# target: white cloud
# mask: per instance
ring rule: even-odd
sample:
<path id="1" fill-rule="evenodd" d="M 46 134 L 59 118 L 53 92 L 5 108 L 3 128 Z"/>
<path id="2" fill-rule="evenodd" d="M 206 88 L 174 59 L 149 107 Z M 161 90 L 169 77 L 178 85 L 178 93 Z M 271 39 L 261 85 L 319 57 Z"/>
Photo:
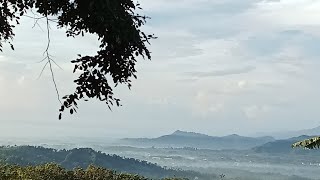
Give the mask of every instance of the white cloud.
<path id="1" fill-rule="evenodd" d="M 320 24 L 319 20 L 320 16 L 319 7 L 320 9 L 320 2 L 312 0 L 282 0 L 278 2 L 263 2 L 259 4 L 256 9 L 250 12 L 256 15 L 255 17 L 266 22 L 283 26 L 299 26 L 318 25 Z"/>
<path id="2" fill-rule="evenodd" d="M 194 77 L 202 78 L 211 77 L 225 76 L 232 75 L 237 75 L 247 73 L 254 70 L 256 68 L 251 66 L 245 66 L 247 67 L 243 67 L 235 69 L 217 70 L 213 70 L 209 72 L 193 72 L 185 73 L 188 75 Z"/>
<path id="3" fill-rule="evenodd" d="M 143 9 L 150 12 L 165 13 L 169 12 L 177 14 L 182 13 L 182 14 L 186 14 L 192 12 L 201 12 L 201 10 L 206 10 L 204 11 L 210 10 L 215 13 L 222 14 L 231 14 L 244 11 L 250 8 L 256 3 L 262 1 L 260 0 L 244 0 L 240 1 L 226 0 L 220 1 L 222 0 L 166 0 L 150 1 L 142 0 L 139 2 L 141 2 Z"/>
<path id="4" fill-rule="evenodd" d="M 219 95 L 212 94 L 204 90 L 200 91 L 199 91 L 195 94 L 193 99 L 190 103 L 192 106 L 192 110 L 194 115 L 196 115 L 196 117 L 200 117 L 205 118 L 209 117 L 213 114 L 222 112 L 224 108 L 224 102 L 223 98 L 219 97 Z"/>
<path id="5" fill-rule="evenodd" d="M 240 88 L 245 88 L 248 84 L 248 82 L 244 80 L 242 80 L 238 82 L 239 89 Z"/>
<path id="6" fill-rule="evenodd" d="M 258 120 L 258 121 L 263 119 L 263 116 L 267 113 L 269 113 L 270 109 L 271 108 L 265 105 L 260 106 L 256 105 L 251 105 L 253 106 L 248 106 L 243 108 L 243 111 L 245 115 L 248 119 L 254 120 Z"/>
<path id="7" fill-rule="evenodd" d="M 0 55 L 0 63 L 6 61 L 7 61 L 4 56 Z"/>
<path id="8" fill-rule="evenodd" d="M 22 85 L 25 79 L 25 76 L 21 76 L 17 81 L 18 84 L 21 85 Z"/>
<path id="9" fill-rule="evenodd" d="M 318 50 L 320 33 L 320 2 L 309 0 L 287 0 L 275 1 L 245 0 L 241 1 L 229 0 L 187 0 L 183 1 L 173 0 L 143 1 L 141 3 L 147 14 L 153 16 L 145 30 L 154 33 L 160 38 L 152 41 L 151 49 L 153 57 L 152 61 L 138 61 L 138 80 L 134 80 L 132 90 L 128 91 L 124 86 L 114 91 L 123 101 L 124 106 L 109 113 L 103 105 L 96 103 L 81 105 L 76 127 L 100 127 L 107 124 L 122 125 L 124 135 L 126 130 L 135 127 L 135 133 L 140 134 L 142 128 L 158 127 L 166 132 L 182 126 L 190 129 L 195 128 L 223 133 L 233 133 L 230 129 L 241 128 L 241 132 L 267 127 L 273 128 L 272 124 L 281 121 L 280 126 L 289 122 L 300 122 L 303 115 L 310 115 L 309 119 L 318 119 L 320 115 L 313 107 L 319 107 L 319 89 L 318 80 L 320 64 L 318 60 L 320 54 Z M 42 122 L 44 126 L 53 122 L 56 118 L 58 104 L 50 73 L 47 69 L 40 80 L 36 80 L 41 70 L 43 64 L 35 64 L 36 61 L 41 60 L 45 42 L 45 35 L 38 29 L 33 29 L 28 25 L 29 21 L 25 20 L 16 30 L 17 35 L 14 42 L 17 51 L 6 50 L 0 57 L 0 95 L 2 100 L 0 104 L 0 114 L 8 120 L 17 119 L 27 121 L 29 117 L 35 124 Z M 62 30 L 53 30 L 52 51 L 56 61 L 63 67 L 63 71 L 55 69 L 58 84 L 63 95 L 72 92 L 72 79 L 76 76 L 71 73 L 73 68 L 69 61 L 79 53 L 94 53 L 97 49 L 97 40 L 92 36 L 74 39 L 66 38 Z M 62 124 L 71 126 L 73 122 L 64 122 Z M 93 119 L 94 123 L 88 123 L 86 119 Z M 22 93 L 20 84 L 24 86 L 24 92 Z M 171 127 L 167 127 L 163 121 L 169 123 Z M 21 112 L 11 114 L 17 109 Z M 290 123 L 293 129 L 296 123 Z M 135 124 L 144 125 L 136 128 Z M 118 132 L 111 127 L 110 131 Z M 214 126 L 218 121 L 219 127 Z M 185 72 L 192 72 L 191 76 Z M 149 130 L 150 134 L 155 133 Z"/>

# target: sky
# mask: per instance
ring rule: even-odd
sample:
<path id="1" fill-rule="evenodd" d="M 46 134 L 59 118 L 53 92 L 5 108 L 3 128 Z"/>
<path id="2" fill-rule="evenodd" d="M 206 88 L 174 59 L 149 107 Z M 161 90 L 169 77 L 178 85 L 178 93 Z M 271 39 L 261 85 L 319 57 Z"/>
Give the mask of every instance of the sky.
<path id="1" fill-rule="evenodd" d="M 320 94 L 320 60 L 320 1 L 312 0 L 162 0 L 140 0 L 143 12 L 151 18 L 143 29 L 148 33 L 153 33 L 159 38 L 151 42 L 152 60 L 140 60 L 137 65 L 138 79 L 133 81 L 132 91 L 124 86 L 115 88 L 115 93 L 122 101 L 122 107 L 113 107 L 112 112 L 102 103 L 94 100 L 81 103 L 77 114 L 70 116 L 65 114 L 62 120 L 58 121 L 59 105 L 49 69 L 46 69 L 40 78 L 38 77 L 45 62 L 40 63 L 46 46 L 45 22 L 39 21 L 39 26 L 33 27 L 34 21 L 26 17 L 22 19 L 21 25 L 15 29 L 16 36 L 14 40 L 15 51 L 11 50 L 7 44 L 0 56 L 0 136 L 4 137 L 8 136 L 61 137 L 67 136 L 84 137 L 155 137 L 178 130 L 193 131 L 219 136 L 231 134 L 250 135 L 260 132 L 290 131 L 316 127 L 320 125 Z M 67 38 L 63 29 L 57 29 L 52 23 L 50 53 L 63 70 L 53 67 L 60 94 L 65 95 L 73 92 L 73 81 L 78 75 L 72 73 L 71 60 L 76 58 L 78 53 L 92 55 L 96 52 L 99 43 L 94 35 L 88 35 L 74 39 Z"/>

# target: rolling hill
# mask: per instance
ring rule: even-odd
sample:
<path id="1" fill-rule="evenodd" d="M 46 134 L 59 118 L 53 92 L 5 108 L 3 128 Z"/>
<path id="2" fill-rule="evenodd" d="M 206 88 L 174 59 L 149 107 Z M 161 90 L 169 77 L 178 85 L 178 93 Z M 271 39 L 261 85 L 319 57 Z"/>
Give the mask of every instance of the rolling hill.
<path id="1" fill-rule="evenodd" d="M 210 175 L 204 175 L 197 172 L 191 171 L 187 171 L 163 168 L 155 164 L 150 163 L 146 161 L 138 160 L 131 158 L 125 158 L 115 155 L 110 155 L 97 151 L 90 148 L 77 148 L 70 150 L 58 150 L 49 148 L 29 146 L 2 146 L 0 149 L 0 164 L 14 164 L 22 166 L 37 165 L 42 165 L 48 163 L 56 163 L 69 170 L 79 167 L 85 169 L 90 165 L 94 165 L 114 170 L 118 172 L 137 174 L 151 178 L 156 178 L 175 177 L 173 176 L 193 179 L 196 177 L 203 180 L 210 179 L 218 176 Z"/>

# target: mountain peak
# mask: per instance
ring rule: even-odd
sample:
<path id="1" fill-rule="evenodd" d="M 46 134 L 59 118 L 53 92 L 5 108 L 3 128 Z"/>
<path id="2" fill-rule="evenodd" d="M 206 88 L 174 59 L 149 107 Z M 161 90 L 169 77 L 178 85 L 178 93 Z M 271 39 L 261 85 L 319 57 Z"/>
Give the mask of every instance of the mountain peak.
<path id="1" fill-rule="evenodd" d="M 178 130 L 177 130 L 173 133 L 171 134 L 177 134 L 184 133 L 184 131 Z"/>
<path id="2" fill-rule="evenodd" d="M 230 134 L 232 135 L 228 135 L 227 137 L 241 137 L 237 134 Z"/>
<path id="3" fill-rule="evenodd" d="M 170 135 L 181 136 L 196 137 L 208 137 L 208 135 L 202 134 L 200 133 L 190 132 L 178 130 L 175 131 L 175 132 Z"/>
<path id="4" fill-rule="evenodd" d="M 247 137 L 241 136 L 237 134 L 233 134 L 225 136 L 222 138 L 233 139 L 240 139 L 238 140 L 242 139 L 249 138 L 251 137 Z"/>

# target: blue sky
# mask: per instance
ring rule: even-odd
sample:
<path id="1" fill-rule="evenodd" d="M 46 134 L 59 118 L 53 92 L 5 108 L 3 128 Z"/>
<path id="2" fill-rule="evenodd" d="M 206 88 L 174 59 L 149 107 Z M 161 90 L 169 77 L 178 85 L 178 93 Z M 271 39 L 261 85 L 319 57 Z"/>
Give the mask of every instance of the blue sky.
<path id="1" fill-rule="evenodd" d="M 12 51 L 7 47 L 0 55 L 0 119 L 1 123 L 0 132 L 1 136 L 68 136 L 145 137 L 151 137 L 173 132 L 176 129 L 206 133 L 212 135 L 223 135 L 236 133 L 248 135 L 258 132 L 269 132 L 310 128 L 320 125 L 320 94 L 319 70 L 320 66 L 320 1 L 308 0 L 163 0 L 152 1 L 140 0 L 144 13 L 152 17 L 144 28 L 145 31 L 155 33 L 159 38 L 153 41 L 150 47 L 153 56 L 152 61 L 141 60 L 138 64 L 138 79 L 133 81 L 133 88 L 130 92 L 126 87 L 115 88 L 115 92 L 122 100 L 123 107 L 113 109 L 111 113 L 103 103 L 93 101 L 81 103 L 79 111 L 75 116 L 67 116 L 61 121 L 57 120 L 59 106 L 48 68 L 41 78 L 37 79 L 43 65 L 35 62 L 41 61 L 46 42 L 46 33 L 38 27 L 32 28 L 33 20 L 25 18 L 20 26 L 15 29 L 16 35 L 14 42 L 16 51 Z M 76 58 L 76 54 L 92 54 L 96 51 L 98 44 L 95 37 L 90 35 L 74 39 L 66 38 L 63 29 L 57 30 L 52 24 L 50 53 L 63 69 L 54 68 L 61 95 L 73 92 L 72 80 L 77 76 L 72 73 L 72 66 L 69 61 Z M 39 23 L 45 28 L 44 22 Z"/>

